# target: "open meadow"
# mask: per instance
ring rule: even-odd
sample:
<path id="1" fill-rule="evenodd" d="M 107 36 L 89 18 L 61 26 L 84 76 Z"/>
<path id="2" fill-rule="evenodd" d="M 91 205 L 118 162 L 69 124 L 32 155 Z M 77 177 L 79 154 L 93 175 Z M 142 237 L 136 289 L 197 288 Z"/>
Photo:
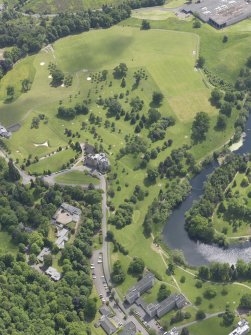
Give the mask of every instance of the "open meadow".
<path id="1" fill-rule="evenodd" d="M 26 170 L 32 173 L 42 174 L 49 170 L 53 172 L 59 170 L 70 161 L 74 161 L 77 153 L 70 148 L 72 142 L 96 144 L 103 147 L 111 162 L 113 178 L 108 181 L 109 201 L 115 210 L 126 200 L 132 196 L 136 185 L 140 186 L 147 195 L 133 206 L 132 223 L 119 230 L 113 226 L 108 228 L 114 232 L 115 240 L 130 252 L 126 255 L 113 251 L 110 245 L 111 263 L 119 259 L 125 272 L 134 256 L 141 257 L 148 268 L 158 273 L 173 292 L 182 291 L 193 304 L 200 293 L 195 286 L 196 279 L 194 275 L 177 268 L 173 277 L 166 274 L 169 256 L 150 238 L 144 237 L 142 224 L 148 209 L 161 190 L 165 188 L 169 181 L 165 179 L 158 179 L 152 185 L 146 182 L 147 170 L 138 168 L 142 159 L 140 155 L 127 154 L 118 158 L 121 149 L 125 148 L 128 139 L 135 135 L 135 125 L 121 117 L 108 116 L 107 109 L 98 101 L 116 97 L 125 112 L 131 112 L 131 101 L 137 97 L 145 102 L 139 116 L 147 115 L 149 109 L 152 105 L 152 95 L 155 90 L 163 93 L 164 99 L 158 110 L 163 117 L 173 117 L 176 123 L 167 129 L 165 138 L 155 142 L 150 141 L 147 127 L 143 127 L 137 137 L 146 139 L 147 151 L 158 149 L 157 158 L 149 160 L 148 168 L 156 168 L 172 151 L 185 145 L 191 146 L 191 126 L 196 113 L 202 111 L 208 114 L 210 121 L 210 128 L 205 141 L 194 146 L 189 151 L 193 155 L 197 163 L 227 142 L 234 133 L 234 124 L 237 112 L 233 112 L 227 123 L 225 131 L 216 131 L 215 127 L 218 111 L 209 102 L 212 87 L 203 75 L 195 66 L 199 54 L 205 55 L 207 68 L 219 76 L 234 83 L 240 69 L 251 50 L 250 35 L 241 29 L 228 29 L 229 42 L 223 45 L 222 38 L 226 32 L 218 32 L 204 25 L 198 30 L 192 29 L 192 21 L 179 21 L 174 18 L 151 22 L 152 29 L 146 32 L 139 29 L 142 20 L 132 18 L 118 26 L 105 30 L 93 30 L 87 33 L 68 37 L 55 42 L 50 49 L 44 49 L 38 54 L 22 60 L 9 72 L 1 83 L 0 106 L 0 122 L 7 126 L 18 124 L 22 127 L 6 142 L 11 150 L 11 156 L 21 167 L 29 160 L 32 164 L 27 164 Z M 206 288 L 213 288 L 216 292 L 216 297 L 210 301 L 203 298 L 201 307 L 208 313 L 224 311 L 227 301 L 239 304 L 240 296 L 246 288 L 228 285 L 228 295 L 225 300 L 222 296 L 223 285 L 213 285 L 206 282 L 201 290 L 201 296 Z M 48 65 L 52 62 L 66 74 L 72 75 L 73 81 L 70 87 L 52 87 Z M 77 115 L 71 119 L 64 119 L 57 116 L 57 111 L 60 106 L 70 108 L 84 101 L 88 103 L 89 113 L 85 115 Z M 92 178 L 72 172 L 67 175 L 57 177 L 56 181 L 68 184 L 95 183 Z M 125 63 L 128 69 L 123 86 L 121 79 L 114 78 L 113 69 L 121 63 Z M 123 297 L 128 288 L 136 282 L 136 278 L 127 274 L 126 280 L 118 288 L 118 294 Z M 11 81 L 15 89 L 15 94 L 12 102 L 7 103 L 4 92 Z M 30 91 L 22 94 L 19 82 L 27 77 L 33 82 Z M 213 322 L 217 334 L 225 334 L 226 329 Z M 192 334 L 197 335 L 200 331 L 200 323 L 191 327 Z M 32 127 L 33 119 L 43 115 L 37 128 Z M 135 75 L 139 72 L 145 74 L 135 87 Z M 156 299 L 156 288 L 145 299 Z M 99 80 L 103 70 L 107 70 L 107 77 L 103 80 Z M 161 150 L 167 140 L 171 140 L 172 145 Z M 183 274 L 187 277 L 185 283 L 180 283 L 180 278 Z M 162 227 L 155 227 L 154 234 L 158 235 Z M 241 61 L 237 64 L 232 60 L 233 55 Z M 191 313 L 194 321 L 195 309 Z M 27 6 L 33 5 L 31 0 Z M 170 322 L 170 316 L 165 320 Z"/>

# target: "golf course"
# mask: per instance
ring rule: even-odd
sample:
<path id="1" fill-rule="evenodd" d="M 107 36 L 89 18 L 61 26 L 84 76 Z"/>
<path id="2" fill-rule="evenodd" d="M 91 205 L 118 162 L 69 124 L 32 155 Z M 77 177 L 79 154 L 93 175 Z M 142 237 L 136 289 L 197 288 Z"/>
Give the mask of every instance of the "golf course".
<path id="1" fill-rule="evenodd" d="M 120 206 L 130 203 L 132 210 L 131 223 L 119 228 L 114 225 L 107 226 L 114 236 L 114 240 L 128 252 L 124 253 L 110 246 L 110 269 L 118 259 L 125 274 L 133 257 L 140 257 L 147 267 L 159 276 L 158 287 L 164 282 L 173 293 L 182 292 L 191 304 L 187 307 L 191 317 L 187 322 L 195 321 L 189 329 L 192 335 L 211 335 L 210 328 L 218 335 L 225 335 L 233 329 L 229 326 L 223 327 L 215 313 L 223 313 L 227 305 L 231 311 L 238 306 L 241 296 L 251 289 L 249 280 L 237 285 L 205 281 L 199 290 L 196 285 L 198 280 L 197 270 L 178 265 L 172 275 L 166 273 L 172 252 L 160 242 L 163 226 L 156 221 L 149 237 L 143 233 L 143 223 L 151 205 L 158 201 L 161 192 L 190 178 L 195 172 L 178 165 L 177 171 L 184 173 L 171 178 L 158 172 L 153 182 L 149 181 L 149 170 L 156 172 L 160 166 L 174 151 L 178 157 L 180 148 L 186 150 L 185 165 L 192 156 L 194 168 L 201 168 L 201 163 L 229 142 L 235 131 L 235 122 L 245 102 L 244 97 L 226 119 L 225 128 L 219 131 L 216 125 L 219 111 L 211 100 L 211 93 L 214 87 L 209 79 L 213 77 L 222 81 L 233 90 L 241 69 L 251 54 L 251 19 L 219 32 L 205 23 L 198 29 L 193 28 L 193 18 L 179 20 L 173 13 L 164 14 L 159 10 L 146 11 L 139 9 L 133 12 L 132 17 L 108 29 L 98 29 L 62 38 L 46 47 L 36 54 L 30 55 L 18 61 L 0 82 L 0 123 L 13 131 L 11 138 L 2 140 L 10 150 L 10 157 L 18 167 L 33 175 L 44 176 L 72 167 L 81 156 L 75 149 L 74 145 L 88 143 L 105 152 L 110 162 L 111 170 L 107 176 L 107 212 L 109 217 L 114 217 Z M 31 10 L 37 13 L 58 13 L 66 8 L 72 11 L 100 7 L 104 1 L 71 1 L 69 7 L 69 1 L 39 1 L 31 0 L 24 5 L 23 10 Z M 55 177 L 55 183 L 67 185 L 98 184 L 98 179 L 78 171 L 72 171 Z M 208 130 L 203 141 L 192 142 L 193 121 L 199 111 L 208 115 Z M 152 108 L 158 115 L 158 122 L 169 122 L 162 137 L 152 141 L 148 116 Z M 69 76 L 73 79 L 71 85 L 54 85 L 50 70 L 53 66 L 61 70 L 65 77 Z M 127 275 L 125 280 L 116 287 L 117 294 L 122 299 L 127 291 L 137 280 L 136 276 Z M 88 107 L 88 113 L 76 113 L 73 117 L 62 117 L 59 112 L 61 107 L 70 110 L 82 104 Z M 240 184 L 245 175 L 237 176 L 235 190 L 245 199 L 251 191 L 249 185 L 245 190 Z M 232 231 L 231 238 L 250 234 L 250 227 L 242 224 L 238 231 Z M 221 215 L 214 218 L 215 229 L 230 228 Z M 128 149 L 130 142 L 142 140 L 144 150 L 138 152 Z M 204 321 L 196 322 L 198 308 L 213 316 Z M 110 114 L 109 103 L 114 100 L 120 104 L 120 113 Z M 156 288 L 143 297 L 148 304 L 156 300 L 157 293 Z M 121 77 L 115 75 L 115 68 L 122 64 L 126 64 L 126 74 Z M 159 104 L 154 104 L 153 95 L 159 91 L 164 96 Z M 141 29 L 142 19 L 150 20 L 151 30 Z M 212 299 L 205 298 L 204 291 L 212 289 L 217 293 Z M 159 321 L 164 328 L 175 313 L 166 316 Z M 200 56 L 205 58 L 205 71 L 196 65 Z M 32 85 L 25 93 L 21 84 L 27 78 Z M 135 189 L 137 185 L 144 197 L 136 201 Z M 7 91 L 10 84 L 14 89 L 12 100 L 8 99 Z M 181 1 L 176 0 L 169 7 L 181 5 Z M 147 169 L 142 163 L 148 153 Z M 227 44 L 221 41 L 226 34 L 228 38 Z M 3 249 L 10 242 L 6 239 Z M 184 325 L 186 319 L 177 324 Z M 99 330 L 94 330 L 93 334 L 99 334 Z M 223 84 L 219 91 L 224 93 Z M 114 1 L 105 1 L 108 5 Z M 198 296 L 202 299 L 198 305 Z"/>

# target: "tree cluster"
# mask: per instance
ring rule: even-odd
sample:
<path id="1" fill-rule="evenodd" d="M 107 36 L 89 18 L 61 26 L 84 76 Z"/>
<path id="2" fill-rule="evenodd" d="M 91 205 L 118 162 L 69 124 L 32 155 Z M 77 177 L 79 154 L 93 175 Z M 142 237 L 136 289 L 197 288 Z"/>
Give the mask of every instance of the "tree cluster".
<path id="1" fill-rule="evenodd" d="M 114 215 L 110 216 L 108 220 L 108 224 L 112 224 L 113 225 L 118 229 L 120 229 L 132 223 L 132 221 L 133 207 L 129 204 L 123 203 L 125 204 L 120 204 Z"/>
<path id="2" fill-rule="evenodd" d="M 238 171 L 242 172 L 246 170 L 247 164 L 244 158 L 240 156 L 232 154 L 226 158 L 224 164 L 215 170 L 213 174 L 210 176 L 205 184 L 203 197 L 201 197 L 199 201 L 193 205 L 191 209 L 187 212 L 186 217 L 186 228 L 190 237 L 197 240 L 200 240 L 207 243 L 211 243 L 216 242 L 220 244 L 224 244 L 225 242 L 223 236 L 216 236 L 215 232 L 210 219 L 216 206 L 219 202 L 223 200 L 225 191 L 230 182 L 232 181 L 235 175 Z"/>
<path id="3" fill-rule="evenodd" d="M 84 103 L 80 104 L 77 104 L 73 107 L 68 107 L 60 106 L 58 107 L 57 116 L 60 118 L 69 120 L 74 118 L 78 115 L 85 115 L 89 113 L 89 109 L 87 105 Z"/>
<path id="4" fill-rule="evenodd" d="M 184 180 L 180 183 L 177 183 L 177 181 L 172 181 L 174 182 L 169 183 L 166 191 L 160 190 L 159 194 L 157 199 L 155 199 L 149 208 L 144 220 L 143 226 L 144 228 L 144 234 L 148 237 L 150 237 L 152 231 L 155 225 L 159 225 L 161 226 L 165 224 L 173 209 L 177 207 L 186 197 L 191 189 L 190 183 L 186 180 Z"/>
<path id="5" fill-rule="evenodd" d="M 13 183 L 8 179 L 17 180 L 17 178 L 7 178 L 12 167 L 7 167 L 5 162 L 1 159 L 0 180 L 0 222 L 1 230 L 9 233 L 12 237 L 12 241 L 18 248 L 17 256 L 3 253 L 0 257 L 1 276 L 0 276 L 2 300 L 0 311 L 2 317 L 0 321 L 1 329 L 1 334 L 6 335 L 12 333 L 37 335 L 76 335 L 75 330 L 83 321 L 93 319 L 96 313 L 96 301 L 90 296 L 92 291 L 92 282 L 90 278 L 90 271 L 89 258 L 92 254 L 93 235 L 100 229 L 102 213 L 100 205 L 101 201 L 101 195 L 99 191 L 90 191 L 77 188 L 57 186 L 51 187 L 39 180 L 33 181 L 27 187 L 17 183 Z M 51 219 L 58 207 L 63 201 L 70 203 L 84 209 L 83 214 L 84 225 L 80 225 L 79 231 L 73 243 L 67 245 L 61 254 L 60 261 L 63 277 L 59 282 L 55 283 L 29 266 L 26 262 L 26 254 L 28 249 L 30 261 L 36 260 L 36 257 L 43 247 L 49 247 L 55 255 L 59 251 L 49 237 L 49 228 L 51 224 Z M 51 263 L 51 258 L 45 260 L 48 267 Z M 79 330 L 78 334 L 82 334 Z"/>
<path id="6" fill-rule="evenodd" d="M 189 147 L 185 146 L 182 147 L 177 149 L 172 150 L 170 156 L 167 157 L 164 161 L 160 163 L 158 167 L 158 171 L 161 177 L 173 178 L 178 177 L 184 177 L 189 171 L 194 172 L 195 172 L 195 160 L 191 153 L 188 152 Z"/>

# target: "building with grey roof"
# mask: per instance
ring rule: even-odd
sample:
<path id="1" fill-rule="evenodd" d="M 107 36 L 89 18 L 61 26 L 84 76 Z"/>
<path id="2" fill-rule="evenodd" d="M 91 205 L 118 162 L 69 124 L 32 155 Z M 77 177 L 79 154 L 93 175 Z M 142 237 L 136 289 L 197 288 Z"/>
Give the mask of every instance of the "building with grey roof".
<path id="1" fill-rule="evenodd" d="M 112 314 L 111 309 L 108 307 L 110 306 L 102 305 L 99 310 L 100 314 L 108 317 Z"/>
<path id="2" fill-rule="evenodd" d="M 185 297 L 181 294 L 177 295 L 178 294 L 174 294 L 172 295 L 161 302 L 160 301 L 159 306 L 157 312 L 157 316 L 160 318 L 167 313 L 176 308 L 180 309 L 185 306 L 186 302 L 186 301 Z"/>
<path id="3" fill-rule="evenodd" d="M 67 203 L 62 203 L 60 207 L 57 211 L 53 217 L 53 220 L 55 220 L 55 222 L 62 225 L 66 225 L 72 222 L 73 222 L 77 223 L 80 219 L 81 213 L 81 209 L 78 208 Z"/>
<path id="4" fill-rule="evenodd" d="M 120 333 L 120 335 L 135 335 L 136 333 L 136 328 L 135 324 L 131 321 L 125 325 L 123 329 Z"/>
<path id="5" fill-rule="evenodd" d="M 180 309 L 186 305 L 186 301 L 185 297 L 181 294 L 173 294 L 162 301 L 160 302 L 156 302 L 148 304 L 147 304 L 140 298 L 136 300 L 137 305 L 141 306 L 148 315 L 152 318 L 156 316 L 160 318 L 167 313 L 175 308 Z"/>
<path id="6" fill-rule="evenodd" d="M 62 203 L 61 206 L 62 209 L 66 211 L 72 215 L 81 215 L 81 210 L 78 208 L 74 206 L 70 205 L 66 203 Z"/>
<path id="7" fill-rule="evenodd" d="M 12 133 L 7 130 L 6 128 L 1 125 L 0 126 L 0 136 L 6 138 L 10 138 L 12 134 Z"/>
<path id="8" fill-rule="evenodd" d="M 59 249 L 63 249 L 65 246 L 65 242 L 67 242 L 69 240 L 68 235 L 69 232 L 68 229 L 62 228 L 64 229 L 58 229 L 57 232 L 57 238 L 55 242 L 55 243 Z"/>
<path id="9" fill-rule="evenodd" d="M 125 298 L 128 303 L 133 304 L 140 296 L 140 295 L 153 287 L 155 279 L 155 276 L 150 272 L 148 272 L 144 277 L 131 288 L 127 291 Z"/>
<path id="10" fill-rule="evenodd" d="M 106 334 L 110 335 L 116 332 L 117 329 L 116 328 L 109 318 L 106 316 L 102 316 L 100 320 L 100 325 L 106 333 Z"/>
<path id="11" fill-rule="evenodd" d="M 200 0 L 190 4 L 185 5 L 181 10 L 186 13 L 191 13 L 199 17 L 203 21 L 208 23 L 218 29 L 221 29 L 225 27 L 241 21 L 250 17 L 251 17 L 251 0 Z"/>
<path id="12" fill-rule="evenodd" d="M 248 334 L 250 329 L 249 324 L 246 320 L 243 319 L 238 322 L 237 328 L 236 328 L 228 335 L 246 335 Z"/>
<path id="13" fill-rule="evenodd" d="M 51 267 L 49 267 L 45 272 L 49 277 L 55 281 L 59 281 L 61 279 L 61 275 L 55 268 Z"/>
<path id="14" fill-rule="evenodd" d="M 173 328 L 169 331 L 168 331 L 166 335 L 179 335 L 179 332 L 178 331 L 175 327 Z"/>
<path id="15" fill-rule="evenodd" d="M 103 173 L 104 173 L 109 170 L 110 164 L 108 159 L 105 153 L 99 153 L 95 154 L 89 154 L 85 157 L 84 162 L 85 165 L 91 168 L 97 169 L 98 170 Z"/>
<path id="16" fill-rule="evenodd" d="M 42 250 L 37 257 L 37 260 L 42 263 L 44 262 L 44 256 L 51 254 L 51 253 L 50 249 L 45 247 L 45 248 L 42 249 Z"/>

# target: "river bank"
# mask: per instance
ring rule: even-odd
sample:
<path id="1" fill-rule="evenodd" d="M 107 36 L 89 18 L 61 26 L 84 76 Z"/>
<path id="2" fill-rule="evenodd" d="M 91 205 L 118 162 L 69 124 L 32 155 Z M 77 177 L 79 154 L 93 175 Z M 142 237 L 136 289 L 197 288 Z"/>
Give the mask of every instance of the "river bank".
<path id="1" fill-rule="evenodd" d="M 170 249 L 177 249 L 182 251 L 188 264 L 192 266 L 199 266 L 213 261 L 222 262 L 227 262 L 231 264 L 235 264 L 239 258 L 247 262 L 251 262 L 251 244 L 249 241 L 232 245 L 228 249 L 224 249 L 217 246 L 192 241 L 189 237 L 185 229 L 185 213 L 191 208 L 192 204 L 202 196 L 204 183 L 209 175 L 219 166 L 217 162 L 213 162 L 212 164 L 206 167 L 197 175 L 190 180 L 192 191 L 183 203 L 178 208 L 174 210 L 163 230 L 163 240 Z M 236 154 L 245 154 L 251 152 L 251 115 L 250 113 L 246 126 L 245 132 L 246 136 L 243 136 L 235 151 Z"/>

